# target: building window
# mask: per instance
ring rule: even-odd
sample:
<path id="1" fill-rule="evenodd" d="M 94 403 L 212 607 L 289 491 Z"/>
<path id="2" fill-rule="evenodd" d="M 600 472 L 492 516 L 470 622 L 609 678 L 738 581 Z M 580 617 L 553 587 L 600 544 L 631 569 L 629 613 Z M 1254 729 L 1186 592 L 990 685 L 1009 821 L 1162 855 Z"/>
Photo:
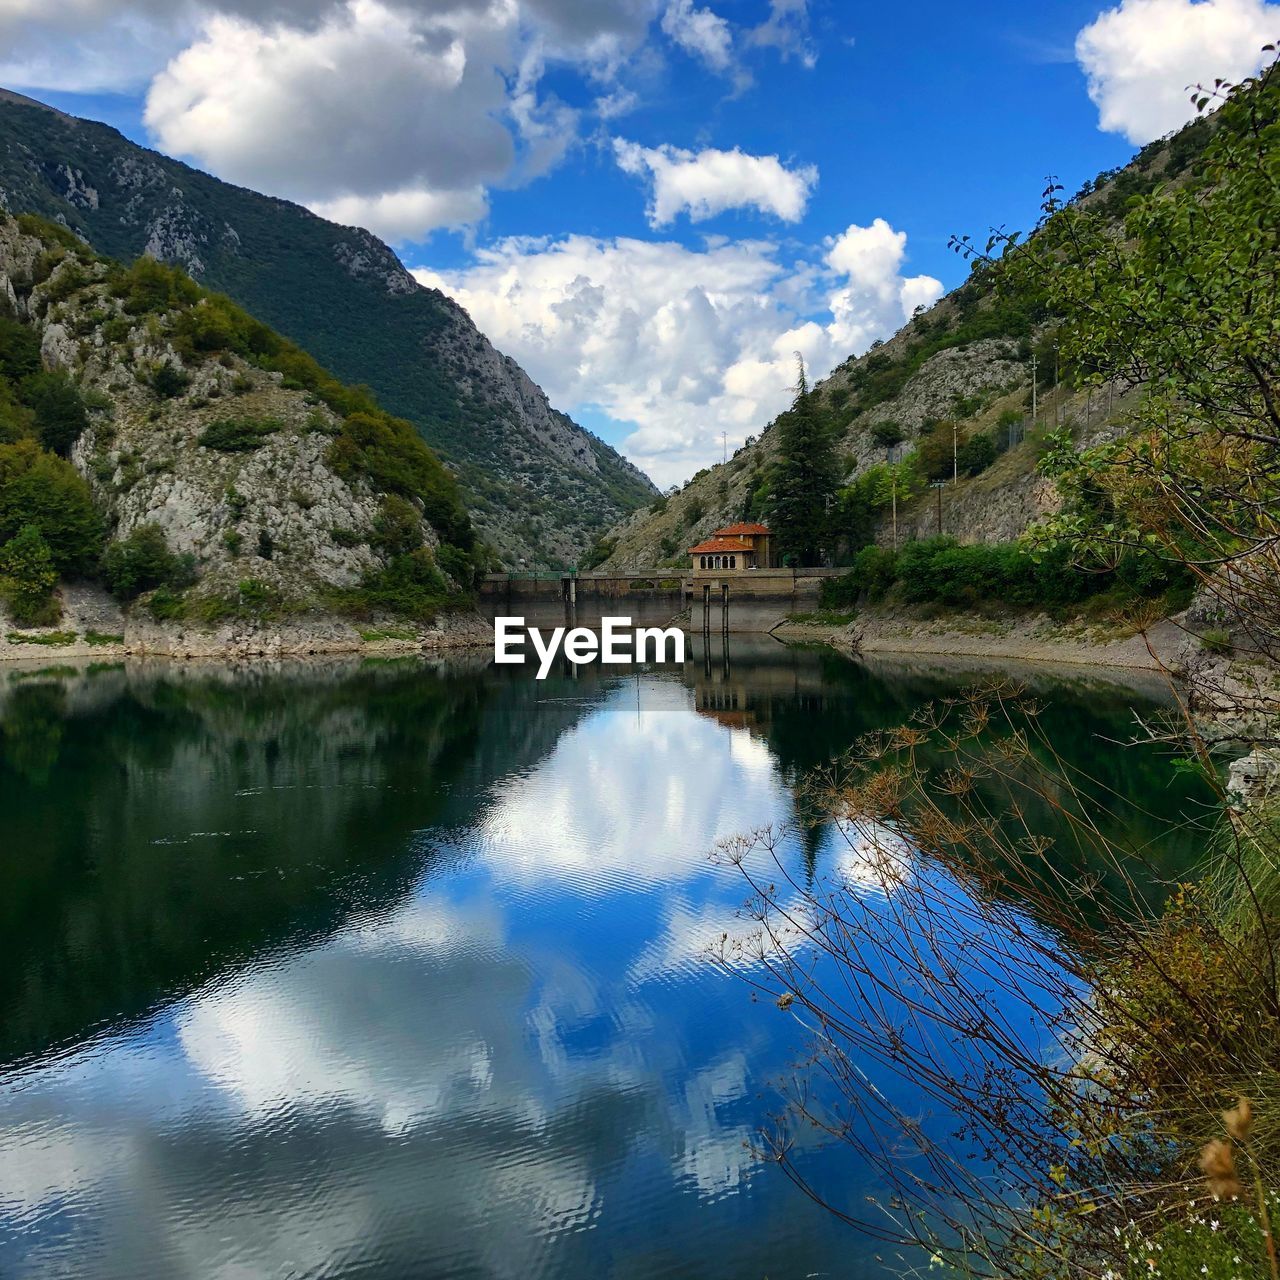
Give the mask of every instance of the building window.
<path id="1" fill-rule="evenodd" d="M 700 558 L 700 568 L 704 570 L 707 568 L 707 556 L 703 555 Z"/>
<path id="2" fill-rule="evenodd" d="M 734 555 L 729 557 L 729 566 L 731 569 L 736 568 L 736 555 Z"/>

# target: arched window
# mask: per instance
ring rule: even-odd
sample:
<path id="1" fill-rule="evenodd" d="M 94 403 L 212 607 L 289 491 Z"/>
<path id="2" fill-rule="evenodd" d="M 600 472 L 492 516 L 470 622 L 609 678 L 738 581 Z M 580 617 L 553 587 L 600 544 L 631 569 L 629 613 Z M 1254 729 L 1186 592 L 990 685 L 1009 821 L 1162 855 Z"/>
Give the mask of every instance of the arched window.
<path id="1" fill-rule="evenodd" d="M 736 555 L 729 556 L 729 567 L 732 569 L 736 568 Z"/>
<path id="2" fill-rule="evenodd" d="M 718 555 L 714 557 L 714 563 L 713 567 L 718 570 L 722 567 L 722 557 Z"/>
<path id="3" fill-rule="evenodd" d="M 703 554 L 700 558 L 700 568 L 704 570 L 708 567 L 707 562 L 707 556 Z"/>

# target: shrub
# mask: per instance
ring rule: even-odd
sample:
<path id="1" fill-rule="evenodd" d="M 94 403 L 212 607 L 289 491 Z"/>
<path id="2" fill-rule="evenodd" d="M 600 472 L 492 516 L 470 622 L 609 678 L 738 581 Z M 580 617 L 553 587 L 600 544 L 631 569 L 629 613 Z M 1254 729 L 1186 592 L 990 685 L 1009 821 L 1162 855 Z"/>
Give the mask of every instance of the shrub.
<path id="1" fill-rule="evenodd" d="M 872 545 L 864 547 L 859 551 L 849 572 L 840 578 L 824 580 L 821 591 L 821 604 L 826 611 L 850 609 L 863 599 L 873 602 L 882 599 L 897 578 L 897 554 L 890 549 Z"/>
<path id="2" fill-rule="evenodd" d="M 935 481 L 952 478 L 956 463 L 953 427 L 948 423 L 938 423 L 932 431 L 921 435 L 915 453 L 916 468 L 927 481 Z"/>
<path id="3" fill-rule="evenodd" d="M 195 303 L 201 294 L 199 288 L 182 269 L 143 256 L 137 259 L 130 267 L 117 271 L 112 277 L 112 292 L 123 300 L 124 309 L 128 314 L 161 313 Z"/>
<path id="4" fill-rule="evenodd" d="M 1218 628 L 1212 628 L 1202 633 L 1199 638 L 1202 646 L 1206 651 L 1215 654 L 1223 654 L 1230 653 L 1234 647 L 1230 633 L 1224 629 Z"/>
<path id="5" fill-rule="evenodd" d="M 240 417 L 217 420 L 211 424 L 198 436 L 198 444 L 203 447 L 223 452 L 248 452 L 258 449 L 264 444 L 267 437 L 281 430 L 283 424 L 277 420 L 271 419 L 262 420 Z"/>
<path id="6" fill-rule="evenodd" d="M 20 394 L 24 403 L 31 408 L 41 443 L 51 451 L 65 457 L 89 424 L 85 403 L 76 385 L 64 372 L 40 372 L 27 376 L 20 385 Z"/>
<path id="7" fill-rule="evenodd" d="M 192 555 L 178 556 L 169 549 L 163 530 L 153 522 L 138 526 L 127 538 L 114 541 L 107 546 L 102 559 L 103 576 L 110 591 L 121 600 L 132 599 L 146 590 L 166 586 L 179 590 L 190 584 L 195 577 L 195 561 Z"/>
<path id="8" fill-rule="evenodd" d="M 379 512 L 374 522 L 374 534 L 370 544 L 392 556 L 409 553 L 424 545 L 424 540 L 419 511 L 411 502 L 395 494 L 389 494 L 383 498 Z"/>
<path id="9" fill-rule="evenodd" d="M 1194 585 L 1194 577 L 1185 565 L 1168 560 L 1147 552 L 1127 551 L 1116 566 L 1115 578 L 1136 595 L 1146 598 L 1156 598 L 1171 590 L 1189 591 Z"/>
<path id="10" fill-rule="evenodd" d="M 428 520 L 444 540 L 468 550 L 474 545 L 474 532 L 455 479 L 420 438 L 410 423 L 375 410 L 348 415 L 327 454 L 328 465 L 343 478 L 365 477 L 379 490 L 421 500 Z"/>
<path id="11" fill-rule="evenodd" d="M 34 330 L 14 319 L 0 315 L 0 376 L 16 384 L 25 378 L 41 370 L 40 342 Z"/>
<path id="12" fill-rule="evenodd" d="M 395 557 L 385 568 L 367 576 L 356 591 L 343 593 L 337 601 L 338 606 L 359 616 L 366 616 L 371 612 L 382 611 L 422 621 L 431 621 L 449 597 L 449 589 L 430 552 L 423 547 L 412 552 Z"/>
<path id="13" fill-rule="evenodd" d="M 905 433 L 897 422 L 886 420 L 874 424 L 870 429 L 871 437 L 877 446 L 888 449 L 902 442 Z"/>
<path id="14" fill-rule="evenodd" d="M 976 476 L 986 469 L 996 460 L 997 448 L 993 437 L 986 433 L 975 433 L 959 447 L 956 458 L 956 464 L 959 470 L 970 476 Z"/>
<path id="15" fill-rule="evenodd" d="M 149 383 L 156 395 L 162 399 L 171 399 L 180 396 L 192 382 L 191 377 L 172 362 L 166 361 L 156 366 L 150 374 Z"/>
<path id="16" fill-rule="evenodd" d="M 584 570 L 594 569 L 606 561 L 614 552 L 617 546 L 617 540 L 613 538 L 601 537 L 592 547 L 583 558 L 579 567 Z"/>
<path id="17" fill-rule="evenodd" d="M 465 591 L 473 590 L 476 585 L 481 569 L 475 562 L 470 552 L 443 542 L 436 550 L 436 560 L 442 570 Z"/>
<path id="18" fill-rule="evenodd" d="M 39 529 L 33 525 L 26 525 L 0 549 L 0 588 L 13 620 L 20 625 L 48 625 L 58 620 L 61 612 L 53 596 L 58 577 L 53 555 Z"/>
<path id="19" fill-rule="evenodd" d="M 88 486 L 70 464 L 40 448 L 33 440 L 20 440 L 12 444 L 0 445 L 0 544 L 7 542 L 29 524 L 38 530 L 52 554 L 54 566 L 58 573 L 87 570 L 97 563 L 101 546 L 101 529 Z"/>

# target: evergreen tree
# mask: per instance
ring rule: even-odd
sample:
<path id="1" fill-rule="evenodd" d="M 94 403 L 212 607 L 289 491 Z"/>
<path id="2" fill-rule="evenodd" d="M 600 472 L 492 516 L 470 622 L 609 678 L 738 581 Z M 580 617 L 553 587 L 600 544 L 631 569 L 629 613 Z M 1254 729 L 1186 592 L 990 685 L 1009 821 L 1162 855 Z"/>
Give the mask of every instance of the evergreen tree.
<path id="1" fill-rule="evenodd" d="M 839 468 L 832 428 L 815 401 L 807 382 L 803 361 L 798 356 L 799 376 L 796 397 L 791 409 L 778 418 L 779 455 L 773 471 L 770 498 L 770 517 L 777 547 L 785 563 L 802 566 L 820 565 L 831 539 L 831 512 L 839 481 Z"/>

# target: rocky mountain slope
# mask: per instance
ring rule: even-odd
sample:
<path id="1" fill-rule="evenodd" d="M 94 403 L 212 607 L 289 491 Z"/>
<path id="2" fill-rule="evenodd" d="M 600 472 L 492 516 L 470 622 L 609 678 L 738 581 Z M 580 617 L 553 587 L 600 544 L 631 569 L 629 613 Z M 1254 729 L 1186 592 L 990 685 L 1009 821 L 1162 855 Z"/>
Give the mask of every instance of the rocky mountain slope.
<path id="1" fill-rule="evenodd" d="M 816 405 L 829 421 L 846 468 L 846 484 L 887 462 L 931 452 L 940 489 L 914 494 L 880 513 L 871 537 L 884 545 L 945 533 L 967 543 L 1008 541 L 1019 536 L 1031 523 L 1055 510 L 1060 499 L 1053 484 L 1036 473 L 1036 464 L 1048 434 L 1065 427 L 1082 447 L 1115 430 L 1113 422 L 1129 404 L 1121 387 L 1080 388 L 1070 370 L 1057 368 L 1053 320 L 1029 299 L 1021 302 L 999 297 L 979 272 L 928 311 L 914 317 L 890 339 L 845 362 L 814 387 Z M 728 522 L 767 518 L 769 472 L 776 455 L 776 423 L 770 423 L 726 462 L 699 473 L 679 491 L 620 521 L 598 545 L 594 557 L 603 567 L 624 570 L 688 564 L 684 550 Z M 1172 137 L 1146 146 L 1128 167 L 1099 175 L 1075 196 L 1119 222 L 1129 197 L 1184 178 L 1207 141 L 1213 123 L 1203 118 Z M 987 437 L 994 457 L 969 475 L 961 449 L 976 437 Z"/>
<path id="2" fill-rule="evenodd" d="M 385 414 L 366 392 L 341 386 L 304 354 L 223 298 L 201 291 L 182 271 L 143 259 L 129 270 L 92 252 L 66 230 L 28 215 L 0 215 L 0 579 L 11 619 L 21 604 L 28 561 L 14 558 L 19 535 L 37 533 L 66 582 L 34 623 L 131 634 L 134 648 L 184 652 L 260 651 L 263 629 L 297 633 L 273 648 L 352 648 L 393 614 L 406 618 L 406 634 L 464 596 L 475 567 L 471 526 L 455 481 L 408 425 Z M 83 579 L 104 581 L 130 609 L 111 608 Z M 32 631 L 30 643 L 61 643 Z"/>
<path id="3" fill-rule="evenodd" d="M 344 381 L 369 385 L 388 410 L 410 420 L 460 477 L 478 526 L 506 562 L 570 563 L 600 532 L 654 496 L 652 482 L 608 446 L 551 406 L 542 392 L 515 362 L 497 351 L 458 305 L 442 293 L 419 286 L 388 247 L 366 231 L 334 225 L 293 204 L 235 187 L 130 142 L 107 126 L 70 117 L 16 94 L 0 91 L 0 209 L 34 212 L 68 227 L 99 251 L 127 263 L 142 254 L 181 265 L 199 282 L 228 296 L 316 357 Z"/>

